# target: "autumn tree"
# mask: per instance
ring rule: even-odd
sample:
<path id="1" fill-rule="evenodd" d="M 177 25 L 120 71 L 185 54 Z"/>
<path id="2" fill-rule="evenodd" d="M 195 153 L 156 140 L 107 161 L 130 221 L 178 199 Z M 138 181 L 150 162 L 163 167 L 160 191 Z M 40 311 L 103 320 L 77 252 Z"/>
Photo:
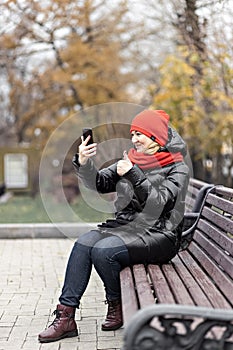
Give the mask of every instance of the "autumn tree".
<path id="1" fill-rule="evenodd" d="M 0 42 L 1 67 L 0 74 L 5 77 L 5 84 L 9 92 L 8 114 L 15 129 L 19 141 L 33 142 L 36 130 L 40 130 L 44 140 L 46 140 L 52 129 L 71 114 L 90 105 L 114 101 L 128 101 L 127 86 L 136 80 L 134 73 L 128 64 L 132 57 L 129 52 L 125 55 L 125 50 L 130 44 L 135 33 L 140 31 L 139 26 L 134 24 L 128 15 L 128 9 L 124 1 L 111 4 L 107 1 L 93 0 L 77 1 L 55 0 L 46 2 L 9 0 L 0 5 L 0 10 L 4 15 L 6 24 L 2 29 Z"/>
<path id="2" fill-rule="evenodd" d="M 175 44 L 171 53 L 167 55 L 158 67 L 159 77 L 155 83 L 150 86 L 150 92 L 153 97 L 153 107 L 158 108 L 164 108 L 170 113 L 173 123 L 187 140 L 194 167 L 194 176 L 209 181 L 225 183 L 231 186 L 232 180 L 230 173 L 232 162 L 226 160 L 226 149 L 228 153 L 228 158 L 232 156 L 232 130 L 233 126 L 232 95 L 232 49 L 228 42 L 233 35 L 229 19 L 229 5 L 226 9 L 228 1 L 208 1 L 188 0 L 180 2 L 173 0 L 168 7 L 164 2 L 164 8 L 168 10 L 159 23 L 157 11 L 155 17 L 159 27 L 163 22 L 163 31 L 166 25 L 167 31 Z M 223 178 L 223 168 L 228 178 Z M 151 6 L 155 9 L 154 2 Z"/>

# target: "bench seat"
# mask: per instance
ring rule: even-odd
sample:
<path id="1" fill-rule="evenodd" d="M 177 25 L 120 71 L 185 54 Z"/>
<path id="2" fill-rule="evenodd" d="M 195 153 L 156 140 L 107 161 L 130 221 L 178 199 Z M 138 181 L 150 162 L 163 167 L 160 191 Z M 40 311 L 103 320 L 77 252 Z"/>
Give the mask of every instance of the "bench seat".
<path id="1" fill-rule="evenodd" d="M 233 349 L 233 342 L 232 338 L 233 330 L 233 190 L 222 186 L 217 186 L 209 191 L 204 200 L 193 235 L 192 240 L 187 249 L 181 251 L 170 263 L 161 265 L 134 265 L 121 271 L 122 304 L 125 327 L 125 335 L 124 350 L 138 350 L 167 349 L 172 345 L 172 349 Z M 170 316 L 168 310 L 172 310 Z"/>

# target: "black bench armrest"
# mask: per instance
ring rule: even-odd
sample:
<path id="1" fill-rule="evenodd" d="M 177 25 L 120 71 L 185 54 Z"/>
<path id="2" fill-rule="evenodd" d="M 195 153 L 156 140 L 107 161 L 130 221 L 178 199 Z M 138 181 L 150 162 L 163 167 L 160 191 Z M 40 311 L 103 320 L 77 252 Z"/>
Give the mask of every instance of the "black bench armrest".
<path id="1" fill-rule="evenodd" d="M 183 227 L 181 238 L 180 248 L 179 251 L 181 251 L 187 249 L 192 240 L 195 229 L 202 211 L 203 206 L 205 205 L 205 200 L 208 194 L 208 193 L 216 191 L 215 190 L 216 186 L 209 184 L 208 184 L 201 189 L 199 193 L 198 200 L 194 209 L 193 212 L 186 213 L 184 214 Z M 195 211 L 198 210 L 197 212 Z"/>
<path id="2" fill-rule="evenodd" d="M 233 349 L 233 343 L 227 342 L 233 333 L 233 310 L 212 309 L 205 307 L 191 306 L 172 304 L 156 304 L 140 310 L 134 315 L 124 332 L 124 346 L 122 350 L 142 350 L 167 349 L 171 348 L 175 350 L 182 349 L 190 349 L 194 350 L 205 349 Z M 214 327 L 218 327 L 218 332 L 221 328 L 221 336 L 220 340 L 205 337 Z M 200 323 L 193 324 L 200 318 Z"/>
<path id="3" fill-rule="evenodd" d="M 180 247 L 179 251 L 186 250 L 189 245 L 190 244 L 193 237 L 194 231 L 196 227 L 200 213 L 185 213 L 184 215 L 183 228 L 181 238 Z"/>
<path id="4" fill-rule="evenodd" d="M 192 209 L 192 212 L 196 212 L 196 213 L 200 212 L 202 205 L 203 202 L 206 195 L 208 191 L 214 187 L 216 186 L 212 184 L 206 184 L 200 189 L 198 194 L 194 205 Z"/>
<path id="5" fill-rule="evenodd" d="M 184 215 L 183 228 L 183 232 L 187 231 L 190 228 L 194 225 L 197 220 L 199 216 L 199 213 L 193 212 L 189 212 L 191 213 L 185 213 Z"/>

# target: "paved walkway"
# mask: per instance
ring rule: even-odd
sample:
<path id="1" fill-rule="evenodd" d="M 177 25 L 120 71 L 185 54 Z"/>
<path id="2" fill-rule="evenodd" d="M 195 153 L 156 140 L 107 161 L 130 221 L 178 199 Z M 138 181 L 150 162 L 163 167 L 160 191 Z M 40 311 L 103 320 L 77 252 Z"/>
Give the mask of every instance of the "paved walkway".
<path id="1" fill-rule="evenodd" d="M 44 329 L 55 318 L 51 315 L 56 306 L 62 283 L 68 257 L 74 241 L 70 239 L 0 239 L 0 350 L 116 350 L 120 350 L 122 344 L 123 328 L 114 332 L 103 332 L 100 328 L 101 322 L 106 312 L 105 298 L 102 283 L 94 270 L 87 290 L 83 298 L 81 307 L 76 314 L 79 330 L 79 336 L 74 338 L 66 339 L 57 342 L 45 344 L 40 344 L 37 339 L 38 333 Z"/>

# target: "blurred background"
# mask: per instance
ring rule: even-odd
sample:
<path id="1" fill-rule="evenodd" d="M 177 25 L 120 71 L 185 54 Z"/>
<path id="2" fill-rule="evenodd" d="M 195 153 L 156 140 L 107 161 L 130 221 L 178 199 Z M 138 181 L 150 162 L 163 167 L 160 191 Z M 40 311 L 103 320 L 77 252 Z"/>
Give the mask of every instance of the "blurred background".
<path id="1" fill-rule="evenodd" d="M 2 0 L 0 6 L 0 201 L 0 222 L 49 222 L 50 218 L 44 210 L 39 191 L 39 165 L 46 143 L 56 129 L 73 115 L 96 105 L 119 102 L 131 103 L 145 108 L 164 109 L 170 116 L 172 124 L 187 142 L 195 178 L 205 181 L 232 187 L 233 179 L 233 0 L 146 0 L 111 1 L 99 0 Z M 73 148 L 62 168 L 62 184 L 69 205 L 87 221 L 98 221 L 105 218 L 105 214 L 92 209 L 88 211 L 80 193 L 71 162 Z M 50 193 L 51 205 L 62 205 L 55 190 Z M 62 206 L 56 221 L 67 221 L 61 214 Z M 114 136 L 114 127 L 104 131 Z M 58 160 L 53 159 L 53 167 L 59 166 Z"/>

